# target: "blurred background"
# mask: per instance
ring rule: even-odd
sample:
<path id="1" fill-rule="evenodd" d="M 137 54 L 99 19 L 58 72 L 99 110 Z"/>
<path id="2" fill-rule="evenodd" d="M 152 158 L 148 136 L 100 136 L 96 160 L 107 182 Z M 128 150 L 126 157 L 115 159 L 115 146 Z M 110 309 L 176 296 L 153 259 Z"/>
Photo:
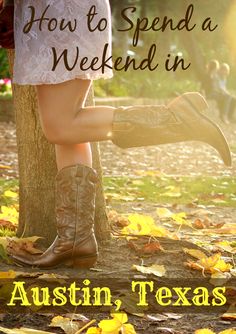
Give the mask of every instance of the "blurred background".
<path id="1" fill-rule="evenodd" d="M 176 93 L 181 93 L 188 90 L 200 90 L 206 75 L 206 64 L 212 59 L 217 59 L 220 63 L 225 62 L 230 65 L 231 71 L 228 81 L 228 88 L 234 90 L 236 86 L 236 70 L 235 66 L 236 46 L 236 0 L 230 0 L 219 1 L 211 0 L 195 0 L 191 1 L 185 0 L 138 0 L 134 1 L 130 0 L 110 0 L 112 10 L 113 24 L 113 57 L 129 55 L 137 59 L 141 59 L 147 56 L 147 51 L 153 43 L 157 44 L 157 59 L 163 61 L 169 53 L 173 56 L 178 55 L 184 58 L 187 64 L 191 61 L 191 67 L 186 71 L 178 70 L 175 72 L 167 72 L 161 65 L 156 71 L 152 72 L 147 70 L 141 71 L 115 72 L 113 80 L 95 82 L 96 95 L 101 96 L 123 96 L 157 98 L 164 98 L 169 97 Z M 149 31 L 140 33 L 140 40 L 137 47 L 132 47 L 133 30 L 126 32 L 118 32 L 117 29 L 121 29 L 130 25 L 121 18 L 121 12 L 125 7 L 132 6 L 136 7 L 137 11 L 130 16 L 135 24 L 135 16 L 141 18 L 146 17 L 150 20 L 150 24 L 155 17 L 163 18 L 165 15 L 172 19 L 175 24 L 185 16 L 187 8 L 190 4 L 194 4 L 194 11 L 191 23 L 197 23 L 197 27 L 192 32 L 178 31 L 171 31 L 168 29 L 164 32 Z M 202 32 L 201 25 L 206 17 L 211 17 L 213 25 L 218 24 L 218 28 L 213 32 Z"/>

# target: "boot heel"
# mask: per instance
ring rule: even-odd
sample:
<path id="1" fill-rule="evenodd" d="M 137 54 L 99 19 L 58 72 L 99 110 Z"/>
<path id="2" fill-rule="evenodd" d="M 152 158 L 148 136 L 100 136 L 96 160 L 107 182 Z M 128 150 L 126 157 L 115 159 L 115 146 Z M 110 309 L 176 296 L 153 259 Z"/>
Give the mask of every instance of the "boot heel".
<path id="1" fill-rule="evenodd" d="M 92 257 L 80 258 L 74 258 L 66 262 L 66 265 L 72 268 L 86 268 L 88 269 L 94 266 L 97 260 L 97 256 L 90 256 Z"/>
<path id="2" fill-rule="evenodd" d="M 90 268 L 94 266 L 97 260 L 97 256 L 90 256 L 92 257 L 82 258 L 73 259 L 73 268 Z"/>

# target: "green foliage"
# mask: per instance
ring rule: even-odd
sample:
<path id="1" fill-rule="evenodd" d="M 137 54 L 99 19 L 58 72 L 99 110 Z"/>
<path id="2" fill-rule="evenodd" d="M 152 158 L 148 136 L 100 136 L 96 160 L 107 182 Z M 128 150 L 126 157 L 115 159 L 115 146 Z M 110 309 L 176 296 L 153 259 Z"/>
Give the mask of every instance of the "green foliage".
<path id="1" fill-rule="evenodd" d="M 6 192 L 9 191 L 11 191 L 15 193 L 18 193 L 18 180 L 14 179 L 7 180 L 2 178 L 0 178 L 0 206 L 5 205 L 3 206 L 8 206 L 17 204 L 18 202 L 18 198 L 13 196 L 6 196 Z"/>
<path id="2" fill-rule="evenodd" d="M 7 54 L 5 49 L 1 49 L 0 47 L 0 78 L 9 78 L 10 76 L 9 69 L 8 65 Z"/>
<path id="3" fill-rule="evenodd" d="M 178 79 L 178 75 L 172 75 L 162 72 L 155 74 L 148 72 L 140 72 L 138 73 L 129 72 L 123 73 L 125 72 L 119 73 L 115 72 L 113 78 L 109 80 L 102 80 L 96 81 L 94 85 L 95 91 L 95 95 L 98 97 L 114 96 L 119 97 L 123 97 L 127 96 L 136 97 L 143 98 L 141 97 L 157 99 L 158 98 L 164 98 L 183 93 L 187 91 L 196 91 L 200 90 L 200 83 L 196 81 L 186 78 Z"/>
<path id="4" fill-rule="evenodd" d="M 138 178 L 116 177 L 104 177 L 105 190 L 107 197 L 113 199 L 124 201 L 133 199 L 133 201 L 139 201 L 139 199 L 150 202 L 161 203 L 187 204 L 193 202 L 198 204 L 222 206 L 236 207 L 236 198 L 235 194 L 236 178 L 224 177 L 171 177 L 167 176 L 161 177 L 157 177 L 154 172 L 154 176 L 149 175 Z"/>
<path id="5" fill-rule="evenodd" d="M 210 59 L 217 59 L 221 62 L 228 62 L 231 66 L 231 75 L 229 79 L 229 87 L 235 89 L 236 81 L 235 77 L 236 69 L 234 62 L 227 43 L 227 33 L 225 30 L 225 22 L 232 8 L 233 2 L 229 0 L 217 3 L 213 0 L 206 1 L 202 0 L 194 1 L 178 1 L 172 0 L 160 1 L 152 0 L 148 1 L 142 0 L 135 1 L 123 0 L 122 1 L 110 0 L 113 14 L 113 34 L 114 40 L 113 55 L 115 59 L 117 56 L 126 55 L 128 51 L 134 52 L 136 59 L 144 57 L 150 44 L 157 43 L 158 51 L 157 57 L 163 61 L 169 52 L 174 55 L 181 53 L 185 59 L 192 63 L 191 69 L 184 71 L 179 70 L 174 73 L 167 73 L 163 67 L 153 72 L 143 71 L 114 72 L 114 78 L 104 83 L 100 81 L 95 83 L 95 91 L 96 95 L 101 97 L 108 96 L 120 96 L 147 97 L 151 98 L 172 96 L 176 93 L 181 93 L 188 90 L 200 90 L 200 81 L 205 72 L 205 66 Z M 185 33 L 177 30 L 173 31 L 167 30 L 163 32 L 150 30 L 148 31 L 140 32 L 140 40 L 141 44 L 137 47 L 132 47 L 131 42 L 134 32 L 135 26 L 130 32 L 117 32 L 117 28 L 123 28 L 131 25 L 121 19 L 121 10 L 129 6 L 134 6 L 138 9 L 131 16 L 134 24 L 136 23 L 135 19 L 147 17 L 149 20 L 149 28 L 154 17 L 165 17 L 172 18 L 175 23 L 184 17 L 187 8 L 192 3 L 194 7 L 194 11 L 191 22 L 197 24 L 197 28 L 192 31 Z M 212 25 L 218 24 L 218 28 L 214 32 L 202 31 L 201 26 L 204 20 L 209 17 L 212 19 Z"/>

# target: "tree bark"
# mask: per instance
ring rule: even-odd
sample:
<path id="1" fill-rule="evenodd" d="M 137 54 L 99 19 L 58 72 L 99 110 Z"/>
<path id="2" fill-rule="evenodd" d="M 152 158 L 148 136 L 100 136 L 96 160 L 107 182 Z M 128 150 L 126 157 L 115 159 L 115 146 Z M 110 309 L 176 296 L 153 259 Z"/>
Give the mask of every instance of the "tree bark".
<path id="1" fill-rule="evenodd" d="M 36 235 L 44 238 L 46 244 L 50 244 L 53 240 L 56 233 L 54 208 L 55 208 L 54 185 L 54 178 L 56 174 L 56 167 L 54 147 L 48 143 L 44 136 L 40 126 L 37 109 L 37 104 L 35 88 L 32 86 L 23 86 L 13 85 L 13 91 L 16 127 L 18 153 L 19 183 L 19 223 L 17 233 L 17 237 L 24 237 Z M 10 69 L 12 70 L 14 54 L 11 50 L 9 56 Z"/>
<path id="2" fill-rule="evenodd" d="M 19 176 L 19 224 L 17 234 L 20 238 L 35 235 L 42 237 L 45 245 L 49 245 L 54 239 L 56 234 L 54 181 L 57 169 L 56 168 L 55 154 L 54 145 L 49 144 L 44 135 L 41 129 L 37 109 L 37 100 L 35 88 L 32 86 L 23 86 L 13 85 L 13 92 L 15 113 L 18 154 Z M 98 144 L 93 144 L 92 147 L 94 162 L 94 168 L 98 171 L 99 179 L 97 190 L 95 227 L 99 240 L 107 239 L 109 235 L 108 230 L 108 222 L 105 207 L 105 202 L 102 185 L 102 170 L 100 161 Z M 13 68 L 14 52 L 10 50 L 8 54 L 11 73 Z M 88 97 L 87 104 L 93 104 L 93 93 L 91 92 Z"/>

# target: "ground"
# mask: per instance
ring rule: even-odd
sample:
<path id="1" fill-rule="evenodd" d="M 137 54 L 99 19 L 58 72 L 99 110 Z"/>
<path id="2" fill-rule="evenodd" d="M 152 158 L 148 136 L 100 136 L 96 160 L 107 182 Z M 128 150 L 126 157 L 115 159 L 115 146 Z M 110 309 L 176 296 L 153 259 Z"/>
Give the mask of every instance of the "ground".
<path id="1" fill-rule="evenodd" d="M 88 278 L 92 281 L 107 279 L 118 283 L 125 278 L 136 280 L 159 280 L 163 286 L 165 280 L 178 278 L 190 280 L 194 278 L 201 280 L 204 273 L 208 278 L 210 273 L 190 269 L 185 263 L 195 259 L 187 254 L 184 249 L 203 250 L 207 256 L 216 254 L 219 250 L 219 242 L 227 240 L 235 251 L 235 239 L 234 218 L 236 213 L 235 190 L 236 162 L 236 144 L 235 140 L 236 130 L 236 124 L 220 124 L 230 144 L 233 154 L 233 166 L 229 168 L 225 167 L 214 150 L 210 147 L 201 143 L 176 144 L 147 148 L 124 150 L 119 149 L 108 142 L 101 144 L 101 155 L 104 172 L 104 181 L 107 200 L 107 207 L 110 214 L 111 227 L 113 232 L 113 239 L 101 244 L 98 263 L 93 270 L 80 272 L 70 269 L 57 269 L 47 272 L 62 276 Z M 127 300 L 127 290 L 122 297 L 121 290 L 116 294 L 125 300 L 123 307 L 129 316 L 129 322 L 133 324 L 137 333 L 170 333 L 189 334 L 200 328 L 209 328 L 218 333 L 234 326 L 233 320 L 211 312 L 189 314 L 191 313 L 161 315 L 153 314 L 153 318 L 134 315 Z M 17 177 L 17 162 L 14 123 L 0 123 L 0 176 L 9 179 Z M 120 235 L 123 227 L 127 225 L 127 217 L 131 214 L 148 215 L 163 228 L 167 229 L 169 234 L 162 237 L 157 236 L 151 239 L 140 236 L 130 241 Z M 11 328 L 23 326 L 45 330 L 57 333 L 64 333 L 61 329 L 50 328 L 48 325 L 53 315 L 42 315 L 39 310 L 37 315 L 18 316 L 13 314 L 8 314 L 0 318 L 0 325 Z M 142 265 L 149 266 L 153 264 L 164 265 L 166 270 L 165 274 L 161 279 L 152 274 L 141 273 L 132 269 L 134 265 Z M 191 189 L 200 183 L 207 183 L 217 190 L 205 196 L 202 192 L 202 188 L 194 193 L 195 199 L 191 198 L 187 194 L 183 197 L 183 183 L 187 192 L 191 193 Z M 10 269 L 34 273 L 35 277 L 46 272 L 28 268 L 5 266 L 1 269 L 5 271 Z M 163 250 L 157 249 L 146 255 L 142 247 L 151 243 L 162 246 Z M 234 254 L 225 249 L 220 250 L 226 262 L 234 263 Z M 147 184 L 147 179 L 167 195 L 161 197 L 153 192 L 153 188 Z M 108 313 L 86 315 L 90 320 L 94 319 L 99 320 L 109 317 Z M 161 209 L 168 210 L 172 217 L 165 218 Z M 176 234 L 179 238 L 169 238 Z M 165 188 L 161 187 L 165 181 Z M 213 117 L 218 118 L 211 112 Z"/>

